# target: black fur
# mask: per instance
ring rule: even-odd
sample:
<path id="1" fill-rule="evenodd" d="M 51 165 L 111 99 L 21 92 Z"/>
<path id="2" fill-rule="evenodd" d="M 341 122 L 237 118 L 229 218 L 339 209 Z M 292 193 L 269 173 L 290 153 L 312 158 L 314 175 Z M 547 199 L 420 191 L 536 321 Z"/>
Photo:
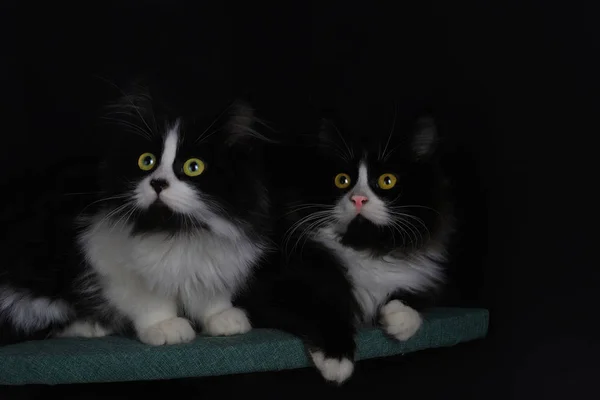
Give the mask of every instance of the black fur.
<path id="1" fill-rule="evenodd" d="M 169 89 L 169 82 L 155 82 L 149 86 L 135 86 L 125 93 L 120 91 L 120 100 L 101 113 L 103 121 L 97 134 L 103 147 L 87 149 L 84 157 L 70 159 L 67 163 L 53 165 L 47 160 L 40 160 L 25 166 L 23 173 L 2 185 L 3 194 L 0 206 L 0 250 L 4 259 L 0 269 L 0 344 L 48 337 L 77 319 L 91 319 L 129 334 L 131 327 L 105 301 L 93 270 L 84 260 L 83 249 L 77 244 L 77 236 L 86 226 L 79 217 L 93 215 L 101 210 L 112 212 L 130 200 L 122 195 L 146 174 L 136 164 L 141 153 L 152 152 L 160 159 L 164 128 L 179 119 L 183 136 L 174 167 L 177 177 L 199 188 L 217 206 L 213 209 L 255 237 L 265 239 L 270 231 L 269 206 L 266 189 L 261 179 L 263 172 L 261 158 L 260 138 L 252 127 L 255 122 L 246 104 L 230 99 L 214 103 L 212 108 L 204 108 L 189 100 L 194 96 Z M 138 210 L 128 215 L 125 210 L 113 214 L 113 219 L 128 218 L 134 223 L 135 235 L 159 230 L 181 235 L 192 229 L 208 229 L 202 221 L 191 221 L 158 203 L 146 210 Z M 14 291 L 33 299 L 44 299 L 65 304 L 69 313 L 59 321 L 53 319 L 35 324 L 36 329 L 23 329 L 11 320 L 11 310 L 1 305 Z M 206 164 L 206 172 L 197 177 L 188 177 L 181 172 L 182 164 L 189 157 L 201 158 Z"/>
<path id="2" fill-rule="evenodd" d="M 395 206 L 407 206 L 402 210 L 423 223 L 414 225 L 412 234 L 402 233 L 396 229 L 378 226 L 360 215 L 353 219 L 345 231 L 339 233 L 339 241 L 346 246 L 370 252 L 375 258 L 391 254 L 400 257 L 408 256 L 421 248 L 442 229 L 442 224 L 452 211 L 449 188 L 440 167 L 438 143 L 433 140 L 420 147 L 419 136 L 423 128 L 418 119 L 411 116 L 401 117 L 395 113 L 383 123 L 370 115 L 361 123 L 343 125 L 339 120 L 320 120 L 314 125 L 313 134 L 298 134 L 288 144 L 277 148 L 272 163 L 279 166 L 270 177 L 279 189 L 274 196 L 281 205 L 278 211 L 278 237 L 282 239 L 280 259 L 274 260 L 271 266 L 262 270 L 251 291 L 239 300 L 249 311 L 254 326 L 281 329 L 302 337 L 309 349 L 322 350 L 327 357 L 353 359 L 355 350 L 354 335 L 358 325 L 377 321 L 364 320 L 360 307 L 353 293 L 354 282 L 348 277 L 346 268 L 337 255 L 300 228 L 290 236 L 290 230 L 303 218 L 334 204 L 349 189 L 339 189 L 334 184 L 334 177 L 341 172 L 347 173 L 353 182 L 357 180 L 359 162 L 366 157 L 371 179 L 369 185 L 376 195 Z M 398 298 L 418 311 L 435 304 L 437 291 L 411 292 L 399 290 L 387 299 Z M 390 190 L 383 190 L 377 186 L 377 176 L 392 171 L 397 177 L 397 186 Z M 315 225 L 309 226 L 307 231 L 314 232 Z"/>
<path id="3" fill-rule="evenodd" d="M 76 283 L 88 270 L 74 246 L 77 230 L 73 219 L 98 197 L 99 189 L 94 178 L 97 160 L 81 159 L 72 159 L 67 163 L 56 165 L 40 162 L 36 170 L 25 170 L 22 174 L 3 184 L 3 191 L 0 220 L 1 232 L 0 249 L 4 258 L 0 274 L 0 287 L 14 289 L 27 293 L 34 298 L 44 297 L 56 301 L 65 301 L 72 306 L 71 319 L 77 314 L 83 317 L 90 313 L 93 305 L 81 298 Z M 25 339 L 42 339 L 54 330 L 64 327 L 68 320 L 59 322 L 49 321 L 48 325 L 27 333 L 12 324 L 9 310 L 3 308 L 0 312 L 0 344 L 8 343 Z M 0 301 L 6 301 L 6 291 L 0 293 Z"/>
<path id="4" fill-rule="evenodd" d="M 272 266 L 266 266 L 257 273 L 253 285 L 237 300 L 249 313 L 254 328 L 263 328 L 278 329 L 292 333 L 302 338 L 309 348 L 325 350 L 328 355 L 339 358 L 353 356 L 355 348 L 354 336 L 356 327 L 354 323 L 356 315 L 360 314 L 360 309 L 352 294 L 352 284 L 346 277 L 344 267 L 328 249 L 314 241 L 307 241 L 301 253 L 297 253 L 290 257 L 284 254 L 272 258 Z"/>

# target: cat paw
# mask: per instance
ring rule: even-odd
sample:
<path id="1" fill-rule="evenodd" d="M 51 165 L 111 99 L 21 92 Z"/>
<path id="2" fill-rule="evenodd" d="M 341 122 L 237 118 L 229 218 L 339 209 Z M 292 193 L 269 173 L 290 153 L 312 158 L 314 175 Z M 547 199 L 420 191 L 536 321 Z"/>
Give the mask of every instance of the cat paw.
<path id="1" fill-rule="evenodd" d="M 401 341 L 405 341 L 412 337 L 419 329 L 422 324 L 422 319 L 419 312 L 397 300 L 392 300 L 383 307 L 381 313 L 381 323 L 385 331 L 390 335 Z"/>
<path id="2" fill-rule="evenodd" d="M 183 318 L 176 317 L 159 322 L 149 327 L 138 333 L 139 339 L 144 343 L 157 346 L 167 344 L 174 344 L 190 342 L 195 338 L 196 334 L 189 321 Z"/>
<path id="3" fill-rule="evenodd" d="M 76 321 L 54 336 L 59 337 L 77 337 L 94 338 L 106 336 L 112 333 L 97 322 L 83 321 Z"/>
<path id="4" fill-rule="evenodd" d="M 343 383 L 345 381 L 352 375 L 354 367 L 353 361 L 345 357 L 341 359 L 326 357 L 323 352 L 319 351 L 309 352 L 314 364 L 324 378 L 325 380 L 339 384 Z"/>
<path id="5" fill-rule="evenodd" d="M 227 309 L 208 318 L 205 322 L 204 326 L 206 333 L 212 336 L 226 336 L 246 333 L 251 330 L 251 325 L 244 311 L 238 308 L 233 307 Z"/>

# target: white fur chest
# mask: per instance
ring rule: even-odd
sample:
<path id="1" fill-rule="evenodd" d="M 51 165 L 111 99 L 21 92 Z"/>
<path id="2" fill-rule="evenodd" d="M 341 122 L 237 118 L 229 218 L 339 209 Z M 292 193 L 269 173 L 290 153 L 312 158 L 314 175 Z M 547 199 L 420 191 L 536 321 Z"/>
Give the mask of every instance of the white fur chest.
<path id="1" fill-rule="evenodd" d="M 416 292 L 432 288 L 442 277 L 442 270 L 438 264 L 423 255 L 418 255 L 405 260 L 387 256 L 380 258 L 373 258 L 369 253 L 355 250 L 341 244 L 330 230 L 324 229 L 319 232 L 317 239 L 326 246 L 333 250 L 346 266 L 350 278 L 353 284 L 354 294 L 362 309 L 365 322 L 373 319 L 382 303 L 394 292 L 400 289 L 411 292 Z"/>
<path id="2" fill-rule="evenodd" d="M 130 235 L 131 227 L 124 224 L 115 225 L 97 220 L 80 238 L 88 260 L 94 269 L 102 276 L 113 279 L 141 279 L 150 290 L 172 296 L 193 291 L 214 294 L 234 291 L 247 277 L 254 263 L 262 252 L 261 248 L 253 243 L 244 235 L 239 235 L 234 239 L 225 238 L 202 230 L 192 235 L 181 235 L 170 237 L 164 234 L 154 234 L 135 236 Z"/>

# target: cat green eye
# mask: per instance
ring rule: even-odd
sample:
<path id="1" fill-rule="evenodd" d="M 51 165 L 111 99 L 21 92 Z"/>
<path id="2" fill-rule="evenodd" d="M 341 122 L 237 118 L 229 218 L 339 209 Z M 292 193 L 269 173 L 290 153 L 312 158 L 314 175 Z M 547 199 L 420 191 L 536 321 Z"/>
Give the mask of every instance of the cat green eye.
<path id="1" fill-rule="evenodd" d="M 156 163 L 156 159 L 154 155 L 151 153 L 146 152 L 148 153 L 143 153 L 138 159 L 138 165 L 141 170 L 145 171 L 149 171 L 153 169 Z"/>
<path id="2" fill-rule="evenodd" d="M 194 177 L 201 175 L 205 169 L 205 163 L 201 160 L 197 158 L 190 158 L 185 162 L 183 167 L 183 171 L 187 176 Z"/>
<path id="3" fill-rule="evenodd" d="M 386 173 L 381 175 L 378 179 L 378 186 L 382 189 L 387 190 L 391 189 L 396 185 L 397 179 L 395 175 L 391 173 Z"/>
<path id="4" fill-rule="evenodd" d="M 350 186 L 351 181 L 349 175 L 344 173 L 340 173 L 338 174 L 337 174 L 334 180 L 335 186 L 341 189 L 344 189 Z"/>

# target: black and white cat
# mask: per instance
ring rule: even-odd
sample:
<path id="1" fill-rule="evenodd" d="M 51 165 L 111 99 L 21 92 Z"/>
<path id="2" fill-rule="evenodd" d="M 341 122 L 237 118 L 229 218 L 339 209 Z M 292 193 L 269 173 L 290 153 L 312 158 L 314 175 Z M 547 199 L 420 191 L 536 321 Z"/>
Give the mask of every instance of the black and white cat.
<path id="1" fill-rule="evenodd" d="M 152 96 L 148 91 L 125 96 L 111 110 L 107 117 L 113 124 L 115 140 L 99 168 L 99 196 L 85 196 L 89 201 L 73 200 L 59 187 L 42 194 L 28 193 L 25 185 L 11 191 L 27 198 L 26 204 L 4 200 L 1 245 L 5 260 L 0 270 L 0 325 L 3 342 L 50 336 L 98 336 L 132 329 L 142 342 L 157 345 L 187 342 L 195 337 L 194 322 L 209 335 L 240 334 L 251 329 L 246 313 L 231 304 L 232 296 L 244 286 L 253 269 L 269 248 L 269 203 L 266 188 L 261 179 L 263 173 L 260 151 L 261 135 L 253 128 L 255 121 L 252 109 L 244 103 L 236 102 L 219 115 L 203 116 L 201 110 L 179 109 Z M 86 165 L 74 165 L 70 168 L 75 182 L 91 178 L 87 190 L 94 189 L 93 173 L 85 174 Z M 69 186 L 59 179 L 46 185 Z"/>
<path id="2" fill-rule="evenodd" d="M 277 194 L 287 200 L 288 206 L 281 211 L 282 267 L 264 270 L 260 283 L 254 286 L 251 295 L 239 301 L 246 302 L 254 326 L 282 329 L 302 337 L 307 344 L 313 362 L 326 380 L 341 383 L 353 374 L 355 346 L 354 337 L 357 327 L 362 324 L 379 323 L 388 334 L 402 341 L 409 339 L 419 330 L 423 320 L 419 312 L 445 283 L 446 246 L 453 230 L 451 202 L 446 192 L 447 184 L 439 165 L 436 149 L 437 135 L 435 124 L 430 117 L 397 122 L 380 137 L 373 130 L 362 135 L 325 119 L 319 128 L 318 143 L 315 147 L 302 140 L 291 146 L 280 162 L 283 175 L 274 179 L 287 186 Z"/>

